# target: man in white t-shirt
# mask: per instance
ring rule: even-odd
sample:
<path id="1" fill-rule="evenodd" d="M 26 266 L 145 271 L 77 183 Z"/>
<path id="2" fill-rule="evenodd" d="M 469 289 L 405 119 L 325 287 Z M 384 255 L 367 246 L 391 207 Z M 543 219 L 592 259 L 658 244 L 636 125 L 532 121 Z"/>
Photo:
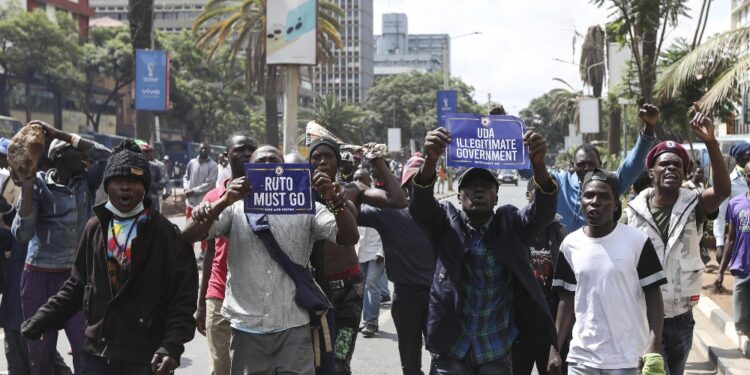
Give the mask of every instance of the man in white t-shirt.
<path id="1" fill-rule="evenodd" d="M 582 185 L 581 206 L 587 225 L 567 236 L 562 243 L 552 286 L 560 291 L 560 301 L 557 315 L 558 347 L 562 346 L 572 329 L 572 340 L 567 358 L 569 375 L 592 374 L 637 374 L 641 358 L 648 369 L 659 368 L 663 374 L 664 363 L 659 353 L 663 320 L 663 305 L 659 286 L 667 282 L 660 262 L 651 242 L 646 235 L 636 229 L 617 222 L 623 211 L 617 195 L 618 187 L 617 177 L 613 174 L 596 169 L 586 175 Z M 547 370 L 553 374 L 559 373 L 561 361 L 558 351 L 552 346 Z"/>

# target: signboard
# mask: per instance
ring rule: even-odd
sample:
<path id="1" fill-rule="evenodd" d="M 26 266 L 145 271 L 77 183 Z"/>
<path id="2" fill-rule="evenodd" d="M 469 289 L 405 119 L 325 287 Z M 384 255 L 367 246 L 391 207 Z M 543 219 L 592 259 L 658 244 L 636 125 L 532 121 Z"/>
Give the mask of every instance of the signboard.
<path id="1" fill-rule="evenodd" d="M 438 127 L 446 127 L 446 115 L 450 113 L 456 113 L 457 109 L 457 90 L 439 90 L 437 93 L 437 107 L 438 123 Z"/>
<path id="2" fill-rule="evenodd" d="M 275 0 L 266 2 L 266 64 L 274 64 L 316 65 L 317 37 L 317 0 Z"/>
<path id="3" fill-rule="evenodd" d="M 580 133 L 584 134 L 589 133 L 599 133 L 599 99 L 591 97 L 592 98 L 581 98 L 579 101 L 579 115 Z"/>
<path id="4" fill-rule="evenodd" d="M 245 163 L 245 170 L 246 176 L 251 186 L 251 192 L 245 200 L 245 213 L 284 214 L 315 214 L 315 198 L 311 184 L 313 172 L 313 168 L 310 164 L 302 163 L 297 164 L 279 163 Z"/>
<path id="5" fill-rule="evenodd" d="M 514 116 L 500 115 L 456 114 L 448 114 L 446 118 L 448 128 L 452 136 L 452 141 L 447 147 L 447 165 L 453 167 L 479 167 L 489 169 L 528 169 L 530 165 L 528 155 L 528 147 L 524 144 L 523 139 L 525 128 L 522 120 Z"/>
<path id="6" fill-rule="evenodd" d="M 167 51 L 161 50 L 139 50 L 136 50 L 135 105 L 136 110 L 169 111 L 169 56 Z"/>
<path id="7" fill-rule="evenodd" d="M 387 148 L 389 152 L 401 152 L 401 128 L 387 128 L 387 138 L 388 142 L 387 144 Z"/>

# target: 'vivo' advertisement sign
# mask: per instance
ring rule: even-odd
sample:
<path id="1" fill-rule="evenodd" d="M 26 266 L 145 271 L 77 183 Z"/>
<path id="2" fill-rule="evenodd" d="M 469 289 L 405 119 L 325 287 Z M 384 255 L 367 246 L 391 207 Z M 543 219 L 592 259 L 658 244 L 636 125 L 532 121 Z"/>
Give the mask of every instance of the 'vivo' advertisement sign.
<path id="1" fill-rule="evenodd" d="M 447 114 L 453 113 L 457 112 L 457 90 L 439 90 L 437 93 L 437 104 L 438 126 L 441 127 L 446 127 L 447 125 L 446 118 Z"/>
<path id="2" fill-rule="evenodd" d="M 162 50 L 144 50 L 138 49 L 136 53 L 135 106 L 136 110 L 169 111 L 169 56 L 168 51 Z"/>

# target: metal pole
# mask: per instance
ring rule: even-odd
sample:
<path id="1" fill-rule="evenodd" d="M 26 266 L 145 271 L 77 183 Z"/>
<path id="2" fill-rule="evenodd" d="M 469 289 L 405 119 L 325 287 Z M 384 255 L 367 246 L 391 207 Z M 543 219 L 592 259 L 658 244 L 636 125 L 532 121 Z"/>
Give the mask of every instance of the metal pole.
<path id="1" fill-rule="evenodd" d="M 444 83 L 443 88 L 448 91 L 449 88 L 449 60 L 450 60 L 448 48 L 448 41 L 443 41 L 443 77 Z M 453 192 L 453 181 L 452 174 L 450 170 L 447 165 L 447 158 L 443 158 L 443 163 L 445 163 L 445 167 L 447 178 L 447 191 Z"/>
<path id="2" fill-rule="evenodd" d="M 299 73 L 299 67 L 296 65 L 286 65 L 286 89 L 284 95 L 284 120 L 283 143 L 283 150 L 284 154 L 292 153 L 297 151 L 297 118 L 300 80 Z"/>

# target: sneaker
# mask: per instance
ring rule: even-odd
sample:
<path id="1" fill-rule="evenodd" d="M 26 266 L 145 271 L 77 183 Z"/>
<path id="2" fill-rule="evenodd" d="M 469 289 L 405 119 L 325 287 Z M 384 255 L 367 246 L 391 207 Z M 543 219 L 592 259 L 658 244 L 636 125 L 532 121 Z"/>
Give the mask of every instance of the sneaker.
<path id="1" fill-rule="evenodd" d="M 373 336 L 378 330 L 378 326 L 374 324 L 366 324 L 364 328 L 361 331 L 364 337 L 368 338 Z"/>

